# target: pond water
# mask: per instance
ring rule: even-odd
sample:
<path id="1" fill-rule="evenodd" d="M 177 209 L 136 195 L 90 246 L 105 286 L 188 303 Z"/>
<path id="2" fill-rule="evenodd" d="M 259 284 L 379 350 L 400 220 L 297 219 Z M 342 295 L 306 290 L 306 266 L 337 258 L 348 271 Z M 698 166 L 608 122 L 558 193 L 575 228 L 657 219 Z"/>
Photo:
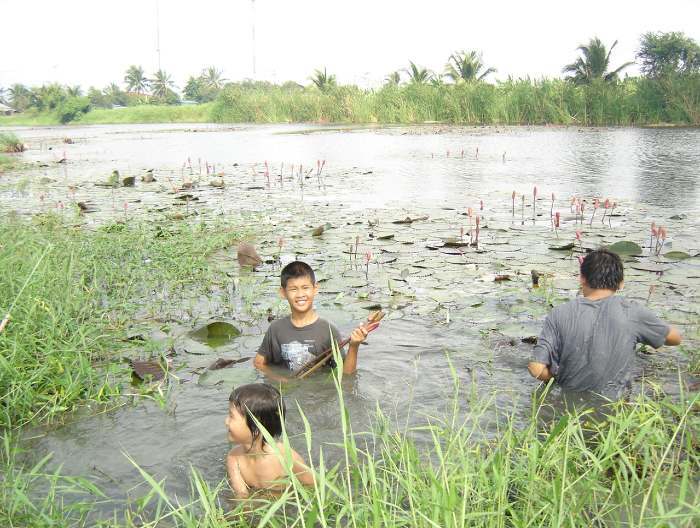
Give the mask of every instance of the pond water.
<path id="1" fill-rule="evenodd" d="M 32 457 L 54 452 L 52 464 L 68 474 L 90 476 L 113 498 L 122 499 L 139 492 L 140 477 L 124 453 L 158 478 L 166 477 L 170 491 L 187 494 L 190 465 L 214 483 L 225 476 L 223 460 L 228 448 L 223 424 L 231 385 L 261 379 L 247 361 L 215 372 L 202 369 L 219 357 L 242 358 L 253 356 L 267 325 L 267 312 L 286 313 L 278 298 L 278 238 L 284 238 L 283 256 L 303 258 L 318 270 L 321 292 L 317 298 L 317 310 L 347 333 L 377 305 L 389 314 L 361 349 L 357 375 L 344 379 L 345 399 L 355 432 L 369 430 L 378 405 L 394 424 L 419 424 L 446 411 L 455 380 L 495 403 L 483 419 L 483 435 L 489 435 L 499 409 L 526 420 L 535 383 L 525 370 L 531 346 L 521 339 L 537 335 L 550 306 L 577 295 L 577 261 L 571 250 L 551 250 L 575 241 L 575 230 L 582 231 L 582 249 L 631 240 L 643 248 L 640 255 L 627 257 L 625 295 L 645 303 L 684 332 L 689 347 L 697 347 L 700 300 L 700 214 L 700 129 L 465 128 L 440 126 L 370 128 L 302 126 L 137 125 L 14 129 L 30 147 L 24 157 L 34 164 L 31 170 L 0 179 L 0 208 L 25 216 L 56 207 L 80 201 L 92 210 L 75 222 L 97 225 L 126 217 L 146 216 L 156 222 L 236 220 L 252 230 L 251 240 L 268 262 L 254 272 L 239 270 L 234 249 L 211 258 L 222 279 L 208 298 L 163 296 L 157 314 L 145 309 L 132 331 L 173 346 L 175 375 L 166 409 L 147 402 L 100 413 L 82 412 L 65 426 L 28 431 Z M 320 375 L 284 388 L 289 412 L 287 426 L 295 444 L 303 451 L 302 422 L 295 404 L 299 404 L 310 421 L 316 449 L 322 445 L 331 458 L 341 435 L 336 390 L 328 376 Z M 683 373 L 688 358 L 676 348 L 640 354 L 635 373 L 636 387 L 655 386 L 677 395 L 679 378 L 696 383 Z M 228 321 L 242 330 L 242 335 L 213 348 L 190 334 L 209 320 Z M 111 189 L 94 185 L 107 181 L 114 168 L 123 176 L 136 176 L 136 186 Z M 667 227 L 668 238 L 658 256 L 650 243 L 650 222 Z M 616 202 L 604 222 L 602 205 L 591 219 L 594 198 Z M 570 201 L 575 196 L 587 202 L 580 222 Z M 478 216 L 480 220 L 478 247 L 466 246 Z M 542 287 L 532 288 L 531 269 L 543 274 Z M 561 213 L 562 224 L 555 234 L 549 212 Z M 662 254 L 679 250 L 692 257 L 680 260 Z M 150 168 L 157 181 L 146 184 L 139 179 Z M 325 225 L 322 236 L 312 236 L 313 229 Z M 459 411 L 470 413 L 466 396 Z M 173 191 L 192 181 L 192 190 Z M 533 212 L 533 187 L 537 186 L 537 202 Z M 318 178 L 317 160 L 326 160 Z M 207 175 L 207 162 L 218 175 Z"/>

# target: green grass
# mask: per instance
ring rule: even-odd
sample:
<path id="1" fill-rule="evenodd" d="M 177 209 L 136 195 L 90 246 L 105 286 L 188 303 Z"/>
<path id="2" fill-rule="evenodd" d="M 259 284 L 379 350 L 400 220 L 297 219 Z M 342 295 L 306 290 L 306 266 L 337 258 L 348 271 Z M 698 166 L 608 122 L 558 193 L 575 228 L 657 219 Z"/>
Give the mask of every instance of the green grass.
<path id="1" fill-rule="evenodd" d="M 0 152 L 11 153 L 16 153 L 23 152 L 25 149 L 24 145 L 21 141 L 15 134 L 8 132 L 0 132 Z"/>
<path id="2" fill-rule="evenodd" d="M 149 490 L 128 505 L 113 504 L 125 515 L 120 521 L 104 520 L 103 526 L 138 527 L 345 526 L 372 527 L 507 527 L 552 526 L 577 528 L 581 526 L 692 527 L 700 521 L 699 395 L 685 395 L 683 403 L 640 397 L 632 402 L 611 404 L 605 417 L 583 410 L 562 413 L 548 424 L 540 418 L 541 408 L 534 402 L 532 415 L 525 425 L 517 428 L 518 419 L 498 410 L 494 400 L 477 399 L 475 387 L 455 390 L 453 400 L 446 400 L 447 414 L 427 419 L 424 425 L 403 429 L 390 423 L 378 410 L 373 431 L 352 432 L 339 388 L 340 433 L 343 451 L 338 464 L 327 464 L 322 455 L 312 463 L 317 486 L 305 489 L 296 480 L 277 498 L 256 497 L 246 502 L 232 502 L 226 482 L 207 483 L 195 469 L 190 470 L 190 496 L 171 496 L 166 481 L 158 480 L 133 462 Z M 0 522 L 4 511 L 12 511 L 19 525 L 39 525 L 50 521 L 64 525 L 81 525 L 94 502 L 101 499 L 101 492 L 84 479 L 42 473 L 42 467 L 24 468 L 17 463 L 17 450 L 8 441 L 0 459 L 7 478 L 0 482 Z M 305 419 L 306 460 L 315 452 L 312 429 Z M 495 411 L 501 418 L 490 435 L 479 424 Z M 468 403 L 471 417 L 463 419 L 456 409 Z M 433 440 L 419 447 L 413 439 L 418 433 Z M 38 486 L 51 490 L 39 496 L 31 491 Z M 61 500 L 65 495 L 74 498 L 70 504 Z M 286 431 L 281 440 L 288 445 Z"/>
<path id="3" fill-rule="evenodd" d="M 130 225 L 117 224 L 95 232 L 63 226 L 59 217 L 48 214 L 35 224 L 4 219 L 0 224 L 0 289 L 0 319 L 11 309 L 11 321 L 0 337 L 0 428 L 11 428 L 58 418 L 64 412 L 87 400 L 103 401 L 119 393 L 119 384 L 111 374 L 119 364 L 120 341 L 136 310 L 144 304 L 149 288 L 207 288 L 212 273 L 206 260 L 208 254 L 233 242 L 237 234 L 225 227 L 183 225 L 164 229 L 144 224 Z"/>
<path id="4" fill-rule="evenodd" d="M 178 106 L 170 106 L 144 105 L 113 109 L 94 109 L 81 118 L 78 124 L 116 124 L 139 123 L 200 123 L 209 121 L 211 104 L 202 104 L 198 105 Z"/>
<path id="5" fill-rule="evenodd" d="M 17 159 L 6 155 L 0 154 L 0 175 L 4 172 L 8 172 L 14 169 L 19 166 Z"/>
<path id="6" fill-rule="evenodd" d="M 589 126 L 626 126 L 667 124 L 700 126 L 700 75 L 688 75 L 687 77 L 658 80 L 642 78 L 629 78 L 617 83 L 596 82 L 587 86 L 577 86 L 561 79 L 511 80 L 495 83 L 465 83 L 454 85 L 388 85 L 376 90 L 362 90 L 353 86 L 338 86 L 321 91 L 314 87 L 301 88 L 260 83 L 252 87 L 233 83 L 224 89 L 213 103 L 189 106 L 163 106 L 145 105 L 109 110 L 97 109 L 84 114 L 77 123 L 91 124 L 168 123 L 178 122 L 259 123 L 313 122 L 318 123 L 366 123 L 411 124 L 429 122 L 475 125 L 536 125 L 547 124 Z M 0 118 L 0 125 L 19 125 L 58 124 L 57 115 L 27 113 Z"/>

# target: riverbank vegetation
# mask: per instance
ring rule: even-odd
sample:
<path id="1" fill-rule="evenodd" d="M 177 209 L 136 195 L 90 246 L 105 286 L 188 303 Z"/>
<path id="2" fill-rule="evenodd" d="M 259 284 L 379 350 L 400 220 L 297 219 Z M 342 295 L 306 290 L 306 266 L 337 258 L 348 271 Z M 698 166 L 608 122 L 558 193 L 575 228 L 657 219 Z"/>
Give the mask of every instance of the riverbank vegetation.
<path id="1" fill-rule="evenodd" d="M 92 87 L 84 95 L 81 87 L 52 84 L 34 88 L 16 84 L 0 93 L 0 102 L 4 100 L 23 113 L 12 116 L 0 116 L 0 125 L 78 123 L 230 122 L 284 123 L 288 122 L 409 124 L 431 122 L 476 125 L 523 125 L 546 124 L 592 126 L 619 125 L 700 125 L 700 46 L 692 39 L 680 33 L 647 33 L 642 36 L 636 57 L 643 75 L 637 77 L 621 76 L 633 62 L 613 63 L 612 53 L 618 42 L 607 45 L 595 37 L 580 45 L 575 61 L 563 67 L 564 79 L 514 79 L 486 82 L 498 69 L 486 65 L 481 53 L 474 50 L 455 51 L 449 57 L 441 74 L 410 61 L 407 67 L 390 73 L 381 88 L 367 89 L 337 83 L 336 77 L 325 68 L 315 70 L 307 87 L 290 81 L 279 85 L 261 81 L 228 82 L 221 71 L 211 66 L 189 77 L 181 93 L 191 105 L 183 105 L 171 76 L 161 69 L 148 78 L 141 67 L 133 65 L 126 71 L 123 88 L 114 82 L 102 90 Z"/>

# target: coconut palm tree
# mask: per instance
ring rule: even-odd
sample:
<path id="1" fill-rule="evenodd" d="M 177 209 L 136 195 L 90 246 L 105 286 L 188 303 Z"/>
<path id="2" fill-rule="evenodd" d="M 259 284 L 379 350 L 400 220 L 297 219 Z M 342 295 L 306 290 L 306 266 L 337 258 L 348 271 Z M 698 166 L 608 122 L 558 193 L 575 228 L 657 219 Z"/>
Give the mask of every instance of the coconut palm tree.
<path id="1" fill-rule="evenodd" d="M 336 79 L 335 75 L 328 75 L 325 66 L 323 71 L 316 69 L 313 76 L 309 78 L 322 92 L 336 85 Z"/>
<path id="2" fill-rule="evenodd" d="M 30 89 L 21 84 L 13 84 L 8 90 L 8 96 L 13 108 L 20 111 L 26 110 L 31 105 L 32 97 L 32 93 Z"/>
<path id="3" fill-rule="evenodd" d="M 608 50 L 598 37 L 594 37 L 589 41 L 588 45 L 581 45 L 576 50 L 581 52 L 582 56 L 578 57 L 575 62 L 565 66 L 562 71 L 571 74 L 567 79 L 577 84 L 588 84 L 597 79 L 602 79 L 606 81 L 613 81 L 617 79 L 620 71 L 635 63 L 631 61 L 623 64 L 615 70 L 609 72 L 608 69 L 610 65 L 610 56 L 618 41 L 616 40 Z"/>
<path id="4" fill-rule="evenodd" d="M 76 86 L 67 86 L 66 88 L 66 92 L 68 96 L 73 97 L 79 97 L 83 95 L 82 88 L 78 85 L 74 85 Z"/>
<path id="5" fill-rule="evenodd" d="M 212 66 L 210 66 L 202 71 L 201 80 L 208 86 L 217 90 L 221 89 L 223 85 L 224 81 L 229 80 L 222 77 L 223 72 L 219 70 Z"/>
<path id="6" fill-rule="evenodd" d="M 4 104 L 8 104 L 6 102 L 6 98 L 8 94 L 8 90 L 5 88 L 0 86 L 0 103 Z"/>
<path id="7" fill-rule="evenodd" d="M 134 65 L 132 65 L 127 70 L 124 80 L 127 86 L 127 91 L 131 92 L 135 92 L 139 95 L 146 92 L 148 88 L 148 79 L 146 79 L 144 71 L 142 67 Z"/>
<path id="8" fill-rule="evenodd" d="M 404 70 L 409 76 L 409 82 L 412 84 L 424 84 L 428 82 L 432 79 L 433 75 L 428 69 L 418 67 L 413 61 L 409 61 L 409 68 Z"/>
<path id="9" fill-rule="evenodd" d="M 496 72 L 496 69 L 491 67 L 487 68 L 483 65 L 481 53 L 474 50 L 468 51 L 459 51 L 454 53 L 450 56 L 445 68 L 445 76 L 449 78 L 455 83 L 480 81 L 490 74 Z"/>
<path id="10" fill-rule="evenodd" d="M 153 96 L 158 98 L 165 99 L 175 86 L 169 74 L 162 70 L 158 70 L 154 75 L 154 77 L 148 81 L 151 88 Z"/>
<path id="11" fill-rule="evenodd" d="M 390 85 L 394 85 L 396 86 L 400 84 L 400 72 L 398 71 L 392 71 L 385 79 L 385 83 Z"/>

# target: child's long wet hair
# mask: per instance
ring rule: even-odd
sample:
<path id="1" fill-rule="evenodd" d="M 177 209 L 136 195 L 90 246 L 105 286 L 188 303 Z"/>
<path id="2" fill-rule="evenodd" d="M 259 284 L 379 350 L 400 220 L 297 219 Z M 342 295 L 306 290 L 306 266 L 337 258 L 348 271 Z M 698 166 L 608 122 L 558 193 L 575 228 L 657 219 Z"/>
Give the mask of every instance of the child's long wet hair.
<path id="1" fill-rule="evenodd" d="M 246 423 L 251 432 L 253 443 L 262 436 L 262 443 L 267 443 L 262 435 L 256 420 L 265 428 L 272 437 L 279 437 L 282 432 L 282 424 L 284 419 L 285 407 L 284 402 L 279 391 L 270 385 L 259 383 L 243 385 L 234 389 L 229 397 L 229 401 L 246 419 Z"/>

